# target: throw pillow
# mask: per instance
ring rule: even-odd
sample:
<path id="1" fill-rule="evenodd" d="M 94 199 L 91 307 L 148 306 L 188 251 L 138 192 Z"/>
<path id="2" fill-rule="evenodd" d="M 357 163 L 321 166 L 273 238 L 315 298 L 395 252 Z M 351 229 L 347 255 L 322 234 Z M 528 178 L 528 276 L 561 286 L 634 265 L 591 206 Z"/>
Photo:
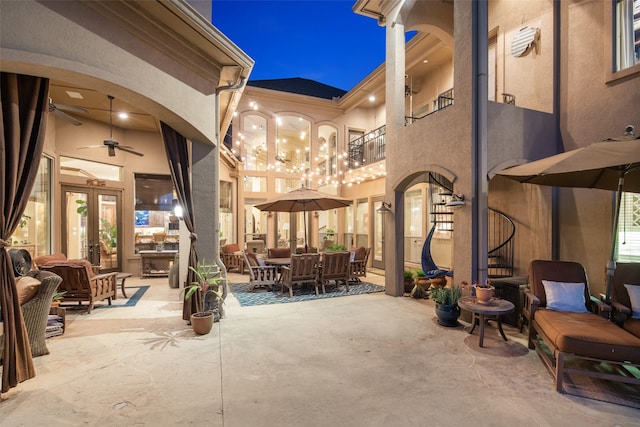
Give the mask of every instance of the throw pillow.
<path id="1" fill-rule="evenodd" d="M 584 291 L 585 283 L 571 283 L 542 280 L 545 291 L 547 303 L 547 309 L 558 311 L 574 312 L 579 313 L 587 313 Z"/>
<path id="2" fill-rule="evenodd" d="M 33 298 L 36 294 L 38 290 L 38 286 L 42 283 L 40 281 L 32 277 L 28 276 L 23 276 L 16 279 L 16 286 L 19 304 L 21 306 Z"/>
<path id="3" fill-rule="evenodd" d="M 623 284 L 627 290 L 631 304 L 632 314 L 631 318 L 640 319 L 640 285 L 630 284 Z"/>

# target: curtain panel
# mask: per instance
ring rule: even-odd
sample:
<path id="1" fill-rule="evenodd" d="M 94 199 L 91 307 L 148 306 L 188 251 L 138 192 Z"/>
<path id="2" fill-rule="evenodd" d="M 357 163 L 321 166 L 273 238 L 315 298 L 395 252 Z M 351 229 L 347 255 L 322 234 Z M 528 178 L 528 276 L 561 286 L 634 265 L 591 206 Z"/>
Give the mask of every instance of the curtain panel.
<path id="1" fill-rule="evenodd" d="M 172 179 L 179 203 L 183 209 L 183 219 L 190 234 L 189 261 L 188 266 L 197 269 L 198 258 L 195 247 L 195 243 L 197 239 L 195 223 L 191 176 L 192 172 L 191 161 L 189 153 L 189 146 L 185 137 L 177 132 L 165 123 L 161 122 L 161 130 Z M 196 291 L 189 300 L 185 300 L 183 306 L 183 319 L 189 321 L 191 314 L 196 312 L 198 307 L 200 307 L 200 293 Z M 196 275 L 189 267 L 186 282 L 188 285 L 196 281 Z"/>
<path id="2" fill-rule="evenodd" d="M 0 313 L 3 323 L 4 338 L 2 380 L 1 391 L 5 392 L 19 383 L 35 376 L 35 372 L 27 333 L 18 299 L 13 268 L 8 250 L 12 233 L 18 226 L 35 182 L 43 150 L 48 113 L 49 93 L 49 79 L 3 72 L 0 76 L 0 112 L 2 117 L 0 139 L 0 202 L 2 203 L 0 217 L 0 309 Z"/>

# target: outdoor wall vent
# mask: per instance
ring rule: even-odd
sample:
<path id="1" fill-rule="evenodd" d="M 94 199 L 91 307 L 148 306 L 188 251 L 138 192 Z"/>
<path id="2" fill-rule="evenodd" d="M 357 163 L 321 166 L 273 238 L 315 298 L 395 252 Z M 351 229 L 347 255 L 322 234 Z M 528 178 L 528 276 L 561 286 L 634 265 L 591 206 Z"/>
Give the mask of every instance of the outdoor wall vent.
<path id="1" fill-rule="evenodd" d="M 515 57 L 520 57 L 526 55 L 538 42 L 540 35 L 540 31 L 538 28 L 534 28 L 525 26 L 517 33 L 512 41 L 511 48 L 511 54 Z"/>

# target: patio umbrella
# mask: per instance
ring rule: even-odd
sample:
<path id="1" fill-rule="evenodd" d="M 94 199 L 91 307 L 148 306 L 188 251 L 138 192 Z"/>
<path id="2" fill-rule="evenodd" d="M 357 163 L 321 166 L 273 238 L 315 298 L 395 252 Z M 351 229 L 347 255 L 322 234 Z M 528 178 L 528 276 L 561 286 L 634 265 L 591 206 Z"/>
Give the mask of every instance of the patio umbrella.
<path id="1" fill-rule="evenodd" d="M 265 202 L 254 206 L 259 210 L 277 212 L 305 212 L 323 210 L 321 211 L 332 209 L 345 207 L 351 205 L 351 200 L 325 193 L 303 187 L 283 194 Z M 307 248 L 307 238 L 306 215 L 304 217 L 305 239 L 305 251 Z"/>
<path id="2" fill-rule="evenodd" d="M 607 273 L 606 298 L 608 302 L 615 268 L 615 252 L 617 237 L 618 222 L 622 193 L 629 192 L 640 193 L 640 138 L 633 134 L 634 126 L 627 126 L 625 133 L 621 138 L 609 139 L 570 151 L 545 158 L 529 163 L 503 170 L 496 174 L 524 183 L 562 187 L 585 188 L 594 188 L 617 191 L 612 234 L 612 244 L 610 260 L 607 266 Z"/>

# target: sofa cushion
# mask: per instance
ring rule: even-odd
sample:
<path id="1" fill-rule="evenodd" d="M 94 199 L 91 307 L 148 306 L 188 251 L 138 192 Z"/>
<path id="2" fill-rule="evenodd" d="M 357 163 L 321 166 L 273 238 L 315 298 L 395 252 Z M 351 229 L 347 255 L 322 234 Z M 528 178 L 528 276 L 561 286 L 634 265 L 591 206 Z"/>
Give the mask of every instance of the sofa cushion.
<path id="1" fill-rule="evenodd" d="M 223 247 L 222 249 L 223 253 L 228 254 L 233 254 L 239 252 L 240 252 L 240 250 L 239 245 L 234 243 L 235 244 L 228 244 L 224 246 Z"/>
<path id="2" fill-rule="evenodd" d="M 640 285 L 632 284 L 623 284 L 628 293 L 632 311 L 632 318 L 636 319 L 640 319 Z"/>
<path id="3" fill-rule="evenodd" d="M 547 304 L 547 308 L 551 310 L 584 313 L 588 312 L 584 295 L 585 283 L 579 283 L 558 282 L 547 280 L 542 280 L 546 296 Z"/>
<path id="4" fill-rule="evenodd" d="M 624 321 L 623 326 L 623 328 L 632 334 L 638 337 L 640 337 L 640 319 L 635 319 L 631 318 Z"/>
<path id="5" fill-rule="evenodd" d="M 631 334 L 603 317 L 592 313 L 581 313 L 563 312 L 544 309 L 538 309 L 534 316 L 535 329 L 547 336 L 560 351 L 586 357 L 622 362 L 628 361 L 636 364 L 640 363 L 640 338 Z"/>
<path id="6" fill-rule="evenodd" d="M 55 254 L 43 255 L 35 257 L 33 261 L 35 265 L 39 267 L 39 266 L 44 265 L 51 262 L 60 262 L 67 261 L 65 254 L 61 253 L 53 253 Z"/>
<path id="7" fill-rule="evenodd" d="M 30 300 L 37 294 L 38 288 L 41 283 L 38 279 L 32 277 L 26 276 L 22 276 L 16 279 L 16 284 L 17 294 L 20 307 Z"/>

